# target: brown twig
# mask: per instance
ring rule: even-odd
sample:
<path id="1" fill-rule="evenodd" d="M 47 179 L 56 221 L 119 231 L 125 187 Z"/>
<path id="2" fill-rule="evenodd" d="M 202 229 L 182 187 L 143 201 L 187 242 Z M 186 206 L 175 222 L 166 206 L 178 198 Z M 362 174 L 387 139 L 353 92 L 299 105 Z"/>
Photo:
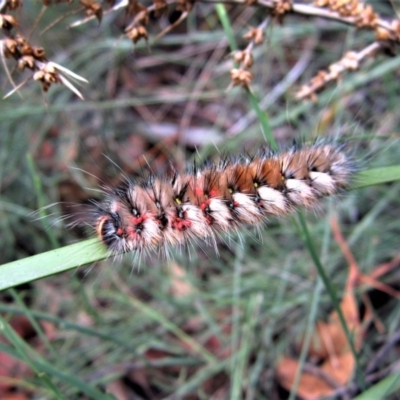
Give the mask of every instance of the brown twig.
<path id="1" fill-rule="evenodd" d="M 372 277 L 361 273 L 359 269 L 358 265 L 351 251 L 340 230 L 339 225 L 336 218 L 331 218 L 331 225 L 334 236 L 335 239 L 341 249 L 342 252 L 349 265 L 349 272 L 351 279 L 349 277 L 348 284 L 354 283 L 357 284 L 357 281 L 368 285 L 376 289 L 386 293 L 391 296 L 395 298 L 400 299 L 400 293 L 394 289 L 389 286 L 382 283 L 378 281 Z"/>
<path id="2" fill-rule="evenodd" d="M 330 65 L 329 68 L 329 72 L 321 71 L 313 78 L 312 78 L 308 84 L 301 87 L 295 97 L 299 100 L 312 97 L 330 82 L 338 80 L 342 76 L 345 71 L 354 71 L 358 70 L 361 62 L 366 58 L 374 55 L 384 46 L 383 42 L 375 41 L 359 52 L 351 51 L 346 53 L 342 59 L 337 62 Z"/>

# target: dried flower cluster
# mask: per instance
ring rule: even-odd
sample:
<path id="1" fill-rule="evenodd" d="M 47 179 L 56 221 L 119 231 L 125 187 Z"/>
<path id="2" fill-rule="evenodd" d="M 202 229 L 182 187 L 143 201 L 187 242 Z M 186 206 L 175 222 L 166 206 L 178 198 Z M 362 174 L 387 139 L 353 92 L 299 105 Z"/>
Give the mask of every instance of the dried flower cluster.
<path id="1" fill-rule="evenodd" d="M 267 20 L 257 28 L 252 28 L 244 35 L 244 39 L 249 40 L 249 44 L 247 46 L 244 50 L 238 50 L 234 52 L 233 56 L 235 63 L 239 66 L 234 68 L 230 71 L 232 83 L 233 86 L 240 85 L 248 89 L 253 78 L 253 74 L 249 71 L 253 64 L 254 60 L 252 53 L 253 46 L 259 45 L 263 42 L 264 38 L 264 30 Z"/>
<path id="2" fill-rule="evenodd" d="M 243 5 L 258 7 L 265 10 L 265 20 L 257 27 L 250 28 L 244 37 L 248 42 L 246 48 L 237 50 L 232 54 L 235 65 L 230 71 L 232 86 L 238 85 L 248 89 L 253 79 L 251 68 L 254 62 L 253 49 L 264 41 L 264 31 L 269 22 L 283 23 L 286 14 L 301 15 L 335 20 L 362 29 L 367 29 L 375 32 L 376 42 L 370 43 L 362 50 L 349 52 L 339 61 L 329 66 L 326 71 L 320 71 L 308 84 L 301 87 L 297 95 L 297 99 L 312 98 L 330 82 L 341 78 L 344 72 L 357 70 L 363 58 L 376 56 L 379 50 L 393 49 L 400 41 L 400 23 L 398 19 L 384 20 L 372 7 L 359 0 L 316 0 L 307 2 L 292 0 L 242 0 Z M 139 0 L 42 0 L 42 4 L 47 7 L 60 3 L 75 4 L 80 8 L 73 11 L 85 13 L 85 17 L 74 22 L 71 27 L 84 24 L 90 20 L 97 19 L 100 23 L 106 14 L 123 10 L 128 20 L 124 33 L 135 45 L 140 39 L 149 40 L 149 26 L 156 19 L 173 12 L 179 16 L 165 28 L 156 38 L 163 36 L 186 19 L 195 6 L 195 0 L 154 0 L 149 4 Z M 9 13 L 22 8 L 22 0 L 0 0 L 0 27 L 5 38 L 0 41 L 2 59 L 15 58 L 19 70 L 32 70 L 31 79 L 41 82 L 43 90 L 47 91 L 53 83 L 63 83 L 81 97 L 77 89 L 62 76 L 60 72 L 82 81 L 79 76 L 53 63 L 48 62 L 43 48 L 33 46 L 20 34 L 14 33 L 18 28 L 18 19 Z M 13 92 L 19 88 L 11 80 L 11 74 L 7 71 L 10 80 L 14 86 Z"/>
<path id="3" fill-rule="evenodd" d="M 78 96 L 82 98 L 81 94 L 64 75 L 68 75 L 74 79 L 86 82 L 86 80 L 75 74 L 62 66 L 48 60 L 46 56 L 45 51 L 42 47 L 31 45 L 27 39 L 20 34 L 13 32 L 18 26 L 17 18 L 7 12 L 22 8 L 22 0 L 3 0 L 0 4 L 0 27 L 4 36 L 0 43 L 0 55 L 3 59 L 14 59 L 18 70 L 21 71 L 30 70 L 31 72 L 28 78 L 19 85 L 15 85 L 5 62 L 3 63 L 10 80 L 13 83 L 14 89 L 6 95 L 6 97 L 16 91 L 29 80 L 37 81 L 41 83 L 42 90 L 46 92 L 52 84 L 59 83 L 63 84 L 71 90 Z"/>
<path id="4" fill-rule="evenodd" d="M 374 12 L 374 10 L 371 5 L 366 5 L 358 0 L 316 0 L 315 5 L 319 7 L 325 7 L 333 11 L 338 13 L 342 17 L 352 17 L 356 26 L 360 28 L 368 27 L 375 28 L 378 24 L 379 19 L 378 14 Z"/>
<path id="5" fill-rule="evenodd" d="M 341 60 L 328 66 L 328 71 L 319 71 L 317 75 L 306 85 L 302 86 L 296 95 L 297 99 L 310 98 L 316 100 L 316 93 L 324 88 L 329 82 L 337 80 L 347 71 L 354 71 L 358 69 L 362 60 L 368 57 L 374 57 L 380 49 L 393 49 L 393 45 L 400 43 L 400 20 L 385 21 L 376 13 L 371 5 L 367 5 L 358 0 L 314 0 L 315 6 L 326 9 L 336 14 L 339 18 L 343 18 L 343 22 L 350 23 L 360 29 L 369 29 L 375 31 L 377 41 L 370 44 L 365 48 L 359 52 L 351 51 L 346 53 Z"/>
<path id="6" fill-rule="evenodd" d="M 317 75 L 311 79 L 308 85 L 304 85 L 298 92 L 296 96 L 298 99 L 309 98 L 316 101 L 316 93 L 322 89 L 328 82 L 338 80 L 344 71 L 356 71 L 359 67 L 362 60 L 368 56 L 375 54 L 379 50 L 380 46 L 379 42 L 375 42 L 360 52 L 348 51 L 342 59 L 337 62 L 330 65 L 328 71 L 319 71 Z"/>
<path id="7" fill-rule="evenodd" d="M 325 17 L 341 21 L 347 24 L 351 24 L 359 29 L 369 29 L 374 31 L 376 36 L 376 42 L 369 44 L 362 50 L 358 52 L 354 51 L 347 52 L 342 59 L 328 67 L 328 71 L 321 71 L 306 85 L 302 86 L 296 95 L 297 100 L 307 98 L 316 99 L 316 93 L 322 90 L 329 82 L 337 80 L 347 71 L 354 71 L 358 69 L 363 59 L 376 56 L 380 49 L 389 49 L 393 51 L 394 44 L 400 44 L 400 20 L 385 21 L 376 13 L 371 5 L 367 5 L 358 0 L 315 0 L 313 5 L 307 5 L 287 0 L 262 0 L 258 3 L 270 9 L 270 15 L 282 24 L 284 15 L 290 12 L 299 14 Z M 245 49 L 234 52 L 233 57 L 237 66 L 230 71 L 233 86 L 240 85 L 246 88 L 250 86 L 253 76 L 249 69 L 253 63 L 252 50 L 254 46 L 262 43 L 264 39 L 264 31 L 267 24 L 265 22 L 257 28 L 253 28 L 243 37 L 251 41 Z M 323 13 L 318 13 L 318 9 L 323 9 Z"/>
<path id="8" fill-rule="evenodd" d="M 276 0 L 274 8 L 272 10 L 273 15 L 282 16 L 292 10 L 292 0 Z"/>
<path id="9" fill-rule="evenodd" d="M 85 9 L 85 12 L 88 17 L 94 16 L 101 22 L 103 14 L 103 10 L 101 5 L 95 1 L 93 0 L 80 0 L 81 3 Z"/>

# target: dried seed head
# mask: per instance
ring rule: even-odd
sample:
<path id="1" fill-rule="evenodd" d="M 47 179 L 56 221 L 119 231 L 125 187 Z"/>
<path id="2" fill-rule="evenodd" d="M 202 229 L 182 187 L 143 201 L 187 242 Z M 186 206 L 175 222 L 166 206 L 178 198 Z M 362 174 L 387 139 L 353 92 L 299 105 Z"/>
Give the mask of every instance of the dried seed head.
<path id="1" fill-rule="evenodd" d="M 23 0 L 7 0 L 6 3 L 6 9 L 15 10 L 22 7 Z"/>
<path id="2" fill-rule="evenodd" d="M 376 27 L 378 23 L 378 16 L 370 5 L 364 6 L 366 5 L 362 5 L 356 14 L 357 19 L 356 26 L 360 28 L 367 27 L 376 28 Z"/>
<path id="3" fill-rule="evenodd" d="M 325 7 L 329 5 L 329 0 L 314 0 L 314 3 L 313 4 L 318 7 Z"/>
<path id="4" fill-rule="evenodd" d="M 24 37 L 18 34 L 14 36 L 14 38 L 18 45 L 19 46 L 23 46 L 28 44 L 28 43 Z"/>
<path id="5" fill-rule="evenodd" d="M 376 28 L 378 23 L 379 17 L 374 11 L 371 5 L 366 5 L 358 0 L 317 0 L 313 3 L 319 7 L 326 7 L 333 11 L 338 13 L 341 17 L 353 17 L 355 21 L 355 25 L 359 28 Z"/>
<path id="6" fill-rule="evenodd" d="M 242 68 L 235 68 L 230 71 L 233 86 L 241 85 L 242 86 L 246 88 L 248 88 L 253 78 L 252 73 L 249 71 Z"/>
<path id="7" fill-rule="evenodd" d="M 35 64 L 35 60 L 33 56 L 29 55 L 25 55 L 25 56 L 20 57 L 17 62 L 17 66 L 20 71 L 23 71 L 25 68 L 34 69 Z"/>
<path id="8" fill-rule="evenodd" d="M 242 62 L 244 57 L 244 51 L 237 50 L 239 51 L 235 51 L 233 55 L 234 61 L 238 63 Z"/>
<path id="9" fill-rule="evenodd" d="M 312 88 L 308 85 L 302 85 L 298 91 L 296 95 L 296 98 L 299 99 L 305 99 L 309 98 L 313 95 L 315 95 L 315 94 Z"/>
<path id="10" fill-rule="evenodd" d="M 357 53 L 349 50 L 339 62 L 340 63 L 337 63 L 342 65 L 344 69 L 351 70 L 357 70 L 359 67 L 359 62 Z"/>
<path id="11" fill-rule="evenodd" d="M 33 48 L 26 42 L 23 43 L 23 44 L 19 46 L 19 50 L 22 55 L 33 55 Z"/>
<path id="12" fill-rule="evenodd" d="M 16 18 L 10 15 L 4 14 L 0 14 L 0 27 L 1 29 L 10 30 L 15 27 L 18 26 L 18 22 Z"/>
<path id="13" fill-rule="evenodd" d="M 335 80 L 339 78 L 341 71 L 342 73 L 342 68 L 336 63 L 334 64 L 333 64 L 328 67 L 329 71 L 330 78 L 333 80 Z"/>
<path id="14" fill-rule="evenodd" d="M 262 29 L 260 28 L 251 28 L 243 37 L 244 39 L 249 40 L 253 40 L 256 45 L 260 44 L 263 42 L 264 38 L 264 33 Z"/>
<path id="15" fill-rule="evenodd" d="M 4 51 L 4 55 L 6 58 L 10 58 L 14 56 L 16 53 L 17 47 L 18 45 L 15 39 L 9 38 L 5 38 L 4 40 L 3 38 Z"/>
<path id="16" fill-rule="evenodd" d="M 46 61 L 45 51 L 43 47 L 36 47 L 36 46 L 32 48 L 33 52 L 33 56 L 36 57 L 34 58 L 40 61 Z"/>
<path id="17" fill-rule="evenodd" d="M 310 82 L 312 86 L 316 86 L 320 85 L 324 83 L 328 75 L 329 74 L 325 71 L 322 70 L 318 71 L 317 75 L 310 80 Z"/>
<path id="18" fill-rule="evenodd" d="M 363 51 L 359 53 L 352 51 L 347 52 L 342 59 L 335 63 L 330 65 L 328 69 L 330 72 L 323 71 L 319 71 L 317 75 L 311 79 L 309 85 L 302 86 L 296 96 L 298 99 L 313 98 L 316 92 L 322 89 L 328 82 L 339 79 L 343 72 L 348 71 L 354 71 L 358 69 L 361 60 L 367 55 L 371 55 L 377 50 L 377 45 L 373 46 L 369 46 L 367 51 Z"/>
<path id="19" fill-rule="evenodd" d="M 242 63 L 245 68 L 250 68 L 253 64 L 253 57 L 249 49 L 245 49 L 247 50 L 239 51 L 235 51 L 233 57 L 235 62 L 238 63 Z"/>
<path id="20" fill-rule="evenodd" d="M 378 26 L 375 30 L 376 35 L 376 39 L 382 41 L 390 40 L 392 37 L 392 35 L 390 31 L 386 29 L 379 27 Z"/>
<path id="21" fill-rule="evenodd" d="M 126 36 L 130 39 L 135 43 L 136 43 L 142 38 L 146 39 L 147 41 L 148 35 L 147 31 L 145 27 L 141 25 L 138 26 L 134 27 L 133 27 L 128 31 L 125 32 Z"/>
<path id="22" fill-rule="evenodd" d="M 40 71 L 35 72 L 33 76 L 33 79 L 36 81 L 40 81 L 44 79 L 45 73 L 43 70 L 38 70 Z"/>
<path id="23" fill-rule="evenodd" d="M 97 21 L 101 22 L 103 14 L 103 10 L 100 4 L 99 4 L 94 0 L 80 0 L 80 3 L 84 6 L 86 15 L 88 17 L 94 16 L 99 20 Z"/>
<path id="24" fill-rule="evenodd" d="M 50 88 L 51 84 L 56 83 L 60 83 L 62 82 L 55 67 L 52 63 L 42 63 L 42 65 L 40 69 L 33 74 L 33 79 L 36 81 L 40 81 L 42 85 L 42 90 L 46 92 Z"/>
<path id="25" fill-rule="evenodd" d="M 243 66 L 246 68 L 250 68 L 253 64 L 253 57 L 250 51 L 245 51 L 245 52 L 243 60 Z"/>
<path id="26" fill-rule="evenodd" d="M 276 0 L 275 5 L 273 10 L 273 14 L 276 15 L 281 16 L 285 14 L 291 10 L 292 8 L 292 0 Z"/>
<path id="27" fill-rule="evenodd" d="M 391 23 L 391 28 L 393 31 L 395 35 L 394 39 L 398 41 L 400 41 L 400 21 L 397 20 L 393 20 Z"/>

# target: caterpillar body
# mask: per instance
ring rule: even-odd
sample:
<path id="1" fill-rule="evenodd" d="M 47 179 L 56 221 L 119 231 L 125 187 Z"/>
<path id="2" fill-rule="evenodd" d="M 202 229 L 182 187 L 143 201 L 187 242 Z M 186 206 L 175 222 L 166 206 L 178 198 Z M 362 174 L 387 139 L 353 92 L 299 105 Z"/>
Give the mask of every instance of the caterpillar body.
<path id="1" fill-rule="evenodd" d="M 269 217 L 285 215 L 298 207 L 312 208 L 316 206 L 322 197 L 333 195 L 348 188 L 355 170 L 355 162 L 345 151 L 344 146 L 326 142 L 317 142 L 311 145 L 295 145 L 287 151 L 279 152 L 264 149 L 251 156 L 227 157 L 216 163 L 205 163 L 202 167 L 195 166 L 183 174 L 174 173 L 172 177 L 151 175 L 146 178 L 134 181 L 127 178 L 119 187 L 109 190 L 106 198 L 103 202 L 95 204 L 92 214 L 92 224 L 99 238 L 113 255 L 131 251 L 167 250 L 171 246 L 184 245 L 192 241 L 204 240 L 210 243 L 215 243 L 215 236 L 221 233 L 229 233 L 245 225 L 258 226 L 266 222 Z"/>

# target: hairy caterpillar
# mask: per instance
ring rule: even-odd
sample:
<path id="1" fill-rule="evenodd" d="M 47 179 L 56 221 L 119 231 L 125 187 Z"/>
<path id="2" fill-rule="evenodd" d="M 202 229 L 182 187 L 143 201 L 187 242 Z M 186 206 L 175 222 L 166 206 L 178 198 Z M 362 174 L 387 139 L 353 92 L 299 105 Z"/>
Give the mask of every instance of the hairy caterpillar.
<path id="1" fill-rule="evenodd" d="M 263 224 L 269 217 L 285 215 L 297 207 L 314 208 L 318 203 L 320 198 L 338 193 L 348 187 L 355 170 L 355 162 L 340 145 L 321 141 L 310 145 L 295 145 L 287 151 L 275 152 L 268 149 L 261 150 L 253 156 L 227 157 L 215 164 L 209 162 L 200 167 L 195 165 L 183 174 L 174 173 L 172 177 L 150 175 L 146 178 L 133 181 L 126 178 L 118 188 L 108 190 L 106 199 L 100 203 L 94 203 L 91 223 L 99 238 L 112 254 L 116 254 L 135 250 L 141 251 L 166 249 L 170 246 L 184 245 L 193 240 L 203 240 L 215 244 L 215 234 L 228 233 L 245 225 L 257 226 Z"/>

